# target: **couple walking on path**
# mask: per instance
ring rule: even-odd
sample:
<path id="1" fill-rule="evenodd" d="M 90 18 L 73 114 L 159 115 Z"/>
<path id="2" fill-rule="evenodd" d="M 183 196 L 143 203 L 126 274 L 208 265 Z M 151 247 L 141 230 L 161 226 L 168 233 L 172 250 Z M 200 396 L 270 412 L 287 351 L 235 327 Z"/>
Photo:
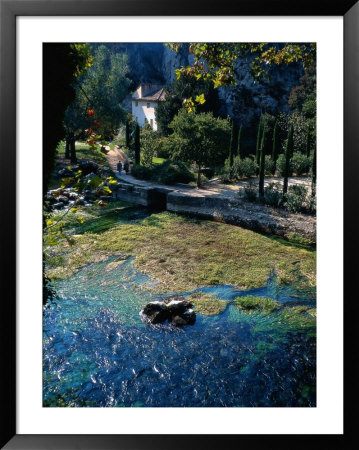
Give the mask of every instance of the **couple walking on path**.
<path id="1" fill-rule="evenodd" d="M 129 170 L 129 163 L 127 159 L 126 159 L 123 165 L 123 168 L 126 174 L 128 174 Z M 122 168 L 122 162 L 120 161 L 118 161 L 117 166 L 117 170 L 121 176 Z"/>

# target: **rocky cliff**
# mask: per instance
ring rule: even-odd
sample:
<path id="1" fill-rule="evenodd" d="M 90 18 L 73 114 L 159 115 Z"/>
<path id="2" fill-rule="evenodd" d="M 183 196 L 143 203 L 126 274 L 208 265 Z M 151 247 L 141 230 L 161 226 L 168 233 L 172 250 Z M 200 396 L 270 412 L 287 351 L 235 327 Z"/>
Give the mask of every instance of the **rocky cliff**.
<path id="1" fill-rule="evenodd" d="M 255 83 L 250 73 L 251 56 L 237 61 L 236 69 L 238 84 L 234 86 L 219 88 L 219 95 L 223 102 L 222 113 L 225 116 L 229 115 L 245 127 L 256 126 L 261 112 L 267 112 L 271 114 L 277 114 L 288 110 L 288 98 L 291 88 L 299 84 L 299 78 L 304 75 L 301 66 L 297 65 L 274 67 L 270 70 L 270 81 Z M 142 82 L 147 82 L 165 84 L 170 84 L 174 78 L 174 70 L 182 65 L 187 65 L 191 63 L 190 56 L 185 45 L 178 53 L 172 51 L 161 43 L 116 43 L 107 45 L 115 51 L 127 53 L 130 71 L 129 75 L 133 81 L 135 86 Z"/>

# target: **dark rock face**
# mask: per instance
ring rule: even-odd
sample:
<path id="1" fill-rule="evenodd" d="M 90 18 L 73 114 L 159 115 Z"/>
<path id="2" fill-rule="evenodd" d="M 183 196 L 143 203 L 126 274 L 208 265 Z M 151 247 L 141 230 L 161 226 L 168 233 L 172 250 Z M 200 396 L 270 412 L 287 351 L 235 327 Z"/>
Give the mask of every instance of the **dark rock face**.
<path id="1" fill-rule="evenodd" d="M 260 83 L 255 83 L 251 73 L 251 65 L 254 55 L 249 54 L 238 59 L 235 66 L 237 85 L 219 87 L 218 92 L 222 103 L 221 114 L 224 118 L 228 115 L 235 120 L 238 125 L 242 124 L 245 130 L 243 141 L 246 149 L 251 149 L 255 144 L 258 122 L 262 112 L 267 112 L 273 115 L 289 111 L 288 98 L 292 87 L 299 85 L 299 80 L 304 74 L 301 64 L 280 65 L 269 68 L 270 80 L 264 80 Z M 194 57 L 188 51 L 188 44 L 184 44 L 178 52 L 174 52 L 167 47 L 160 43 L 128 43 L 114 44 L 105 44 L 114 52 L 126 53 L 128 59 L 129 75 L 133 82 L 133 91 L 142 82 L 169 85 L 175 80 L 175 70 L 181 66 L 191 65 Z M 131 96 L 123 104 L 131 112 Z M 273 44 L 277 47 L 282 44 Z"/>
<path id="2" fill-rule="evenodd" d="M 170 297 L 161 302 L 151 302 L 147 304 L 140 314 L 146 318 L 150 323 L 155 324 L 164 322 L 168 319 L 174 326 L 193 325 L 196 319 L 196 314 L 191 308 L 193 305 L 182 297 Z"/>

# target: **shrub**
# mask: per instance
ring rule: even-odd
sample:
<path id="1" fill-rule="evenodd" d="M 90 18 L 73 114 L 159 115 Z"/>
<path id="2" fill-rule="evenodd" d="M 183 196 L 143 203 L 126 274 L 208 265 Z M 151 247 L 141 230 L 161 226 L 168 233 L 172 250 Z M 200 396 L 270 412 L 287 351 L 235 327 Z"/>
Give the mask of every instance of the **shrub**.
<path id="1" fill-rule="evenodd" d="M 157 143 L 156 153 L 157 157 L 166 159 L 170 158 L 171 148 L 171 144 L 168 138 L 166 137 L 162 137 L 158 139 L 158 145 Z"/>
<path id="2" fill-rule="evenodd" d="M 151 180 L 153 171 L 153 169 L 142 165 L 136 164 L 134 164 L 131 170 L 131 173 L 135 178 L 143 180 Z"/>
<path id="3" fill-rule="evenodd" d="M 274 161 L 273 161 L 271 156 L 265 156 L 264 171 L 266 176 L 267 175 L 273 175 L 274 173 Z"/>
<path id="4" fill-rule="evenodd" d="M 252 183 L 249 183 L 249 185 L 243 189 L 242 194 L 246 201 L 254 202 L 257 200 L 257 196 L 258 190 L 256 186 Z"/>
<path id="5" fill-rule="evenodd" d="M 230 183 L 234 178 L 232 169 L 225 168 L 224 167 L 218 176 L 221 182 L 225 184 Z"/>
<path id="6" fill-rule="evenodd" d="M 282 188 L 280 184 L 281 183 L 270 183 L 269 185 L 264 188 L 264 200 L 265 204 L 275 207 L 279 207 L 281 205 L 282 201 Z"/>
<path id="7" fill-rule="evenodd" d="M 309 173 L 310 169 L 311 162 L 310 158 L 299 152 L 295 152 L 291 160 L 291 170 L 298 176 Z"/>
<path id="8" fill-rule="evenodd" d="M 293 185 L 288 188 L 288 193 L 287 193 L 285 206 L 289 211 L 294 212 L 309 212 L 308 197 L 308 192 L 305 186 L 299 185 Z"/>
<path id="9" fill-rule="evenodd" d="M 257 165 L 255 161 L 248 157 L 244 159 L 241 159 L 237 156 L 234 160 L 233 168 L 234 174 L 236 178 L 249 177 L 256 175 L 257 169 L 258 169 Z"/>
<path id="10" fill-rule="evenodd" d="M 308 208 L 308 212 L 315 215 L 316 213 L 316 196 L 311 195 L 310 198 Z"/>
<path id="11" fill-rule="evenodd" d="M 258 167 L 255 161 L 248 157 L 244 159 L 240 159 L 240 157 L 236 156 L 233 161 L 233 165 L 231 168 L 229 158 L 226 159 L 224 166 L 218 175 L 220 179 L 223 183 L 228 183 L 234 180 L 244 177 L 250 177 L 256 175 Z"/>
<path id="12" fill-rule="evenodd" d="M 242 176 L 248 177 L 255 176 L 257 172 L 258 168 L 258 167 L 255 161 L 252 159 L 248 157 L 242 160 L 241 161 L 241 166 L 240 164 Z"/>
<path id="13" fill-rule="evenodd" d="M 285 172 L 285 165 L 286 163 L 285 158 L 285 154 L 280 154 L 278 157 L 276 167 L 276 174 L 279 176 L 284 176 Z M 290 160 L 289 169 L 289 175 L 293 174 L 292 173 L 292 163 Z"/>
<path id="14" fill-rule="evenodd" d="M 189 170 L 185 164 L 180 161 L 174 161 L 168 160 L 154 167 L 148 167 L 140 165 L 134 164 L 132 170 L 132 175 L 136 178 L 143 180 L 149 180 L 163 184 L 187 183 L 195 180 L 194 174 Z"/>
<path id="15" fill-rule="evenodd" d="M 163 163 L 157 167 L 158 177 L 155 173 L 155 180 L 163 184 L 187 183 L 191 181 L 195 181 L 195 177 L 192 173 L 183 162 L 179 161 L 174 161 L 168 160 Z"/>

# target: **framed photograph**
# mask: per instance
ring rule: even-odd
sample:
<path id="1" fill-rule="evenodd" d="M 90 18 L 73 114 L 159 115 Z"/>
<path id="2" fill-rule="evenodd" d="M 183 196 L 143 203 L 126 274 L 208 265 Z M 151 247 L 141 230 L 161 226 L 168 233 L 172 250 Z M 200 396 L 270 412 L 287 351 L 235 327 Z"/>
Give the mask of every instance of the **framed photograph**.
<path id="1" fill-rule="evenodd" d="M 358 108 L 358 3 L 350 1 L 328 7 L 322 3 L 289 5 L 284 2 L 259 2 L 234 6 L 184 2 L 175 7 L 163 1 L 113 1 L 65 2 L 1 1 L 1 181 L 5 195 L 3 251 L 9 261 L 4 270 L 3 372 L 4 376 L 3 408 L 6 416 L 2 432 L 2 448 L 189 448 L 272 443 L 280 448 L 298 438 L 305 446 L 326 439 L 326 447 L 343 448 L 355 422 L 344 414 L 344 340 L 344 282 L 347 289 L 354 276 L 351 270 L 343 271 L 343 251 L 348 259 L 356 236 L 349 206 L 354 201 Z M 343 246 L 344 204 L 346 208 L 346 230 L 353 238 Z M 346 342 L 350 342 L 351 319 L 345 323 Z M 353 357 L 346 357 L 346 373 L 352 373 Z M 345 304 L 346 316 L 355 317 L 352 304 Z"/>

